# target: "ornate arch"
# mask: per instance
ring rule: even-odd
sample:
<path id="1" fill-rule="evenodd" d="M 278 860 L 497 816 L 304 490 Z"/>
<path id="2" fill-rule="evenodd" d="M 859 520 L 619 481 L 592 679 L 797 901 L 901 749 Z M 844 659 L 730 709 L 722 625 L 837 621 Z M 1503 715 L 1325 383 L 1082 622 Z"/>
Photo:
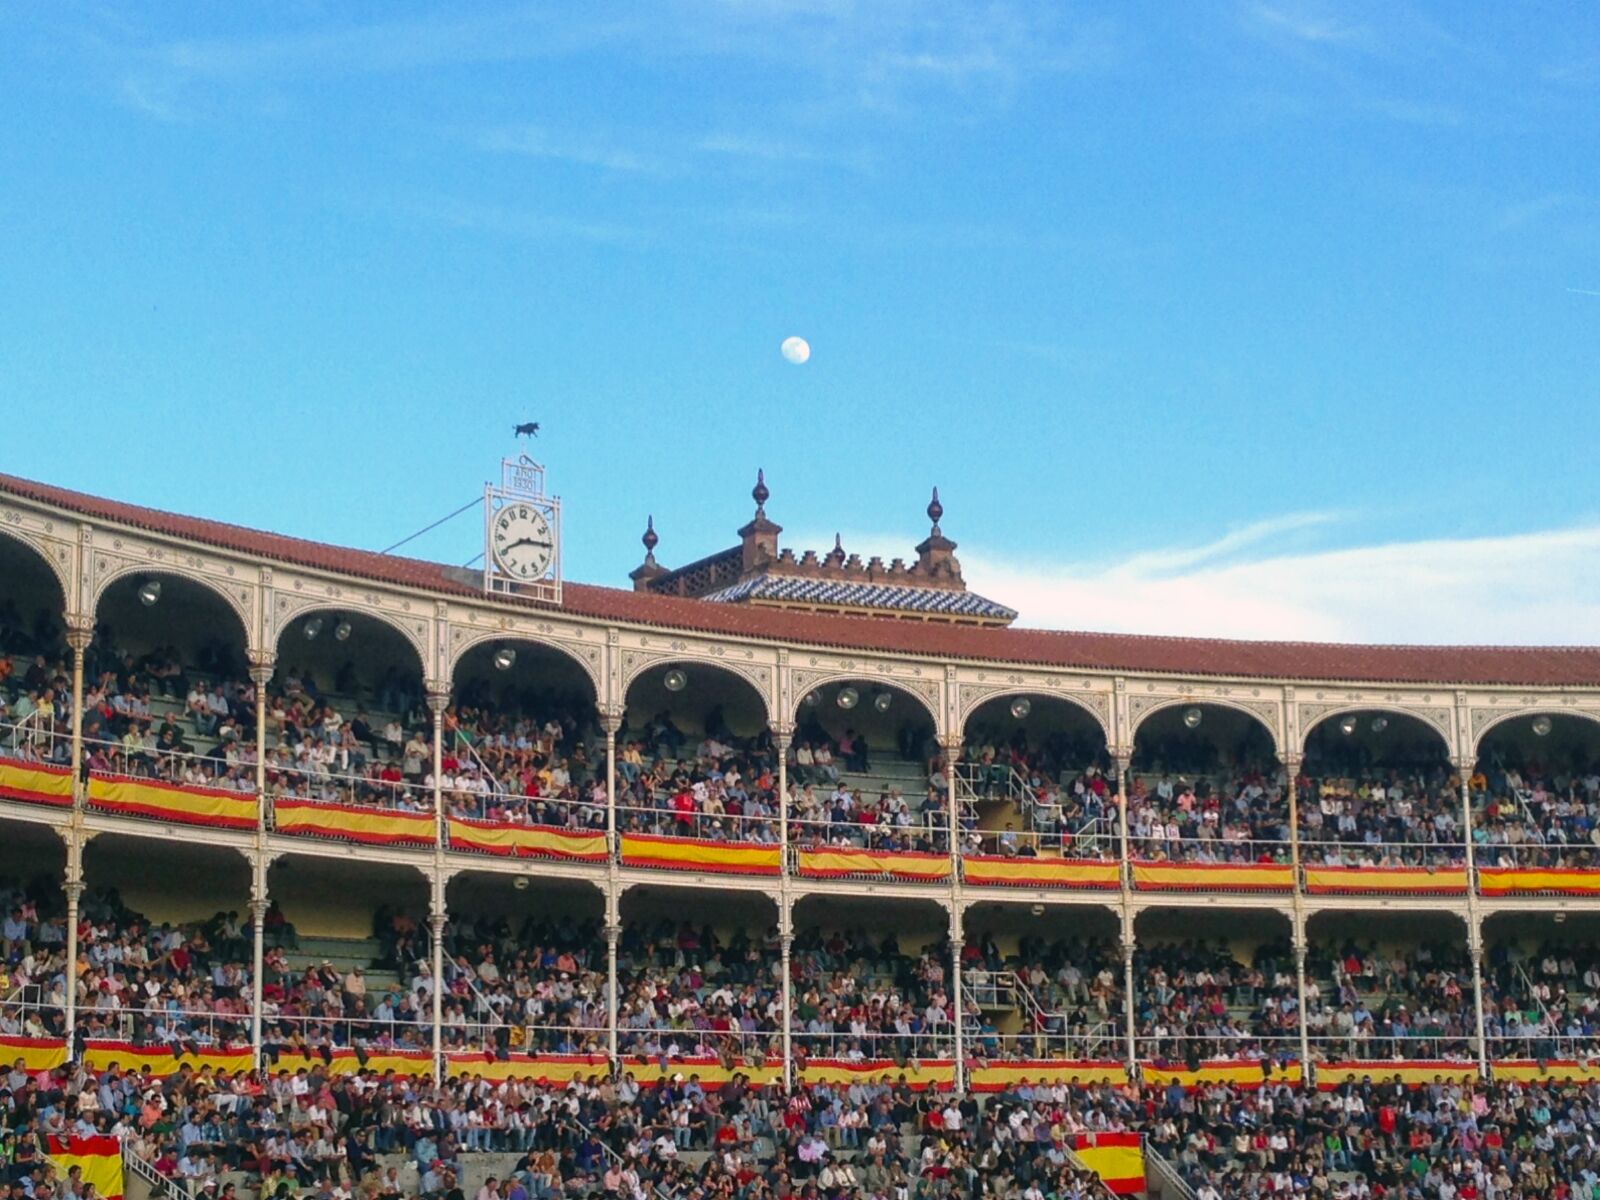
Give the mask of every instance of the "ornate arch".
<path id="1" fill-rule="evenodd" d="M 58 586 L 63 614 L 70 610 L 72 546 L 68 543 L 55 541 L 47 542 L 35 538 L 21 525 L 21 514 L 8 512 L 5 521 L 0 524 L 0 534 L 36 555 L 50 571 Z"/>
<path id="2" fill-rule="evenodd" d="M 1515 719 L 1542 716 L 1555 717 L 1575 717 L 1600 726 L 1600 712 L 1575 708 L 1562 708 L 1547 706 L 1532 706 L 1502 711 L 1496 710 L 1472 710 L 1473 725 L 1471 754 L 1476 759 L 1487 735 L 1497 727 Z M 1480 713 L 1486 718 L 1480 726 L 1478 721 Z"/>
<path id="3" fill-rule="evenodd" d="M 576 664 L 591 682 L 597 705 L 602 701 L 603 677 L 603 652 L 600 644 L 576 644 L 534 632 L 527 632 L 512 628 L 481 628 L 451 623 L 449 631 L 449 643 L 446 653 L 446 678 L 453 682 L 456 671 L 465 655 L 476 647 L 490 642 L 519 643 L 551 649 Z"/>
<path id="4" fill-rule="evenodd" d="M 1102 731 L 1109 747 L 1111 740 L 1109 716 L 1109 696 L 1103 693 L 1078 693 L 1063 691 L 1053 691 L 1035 686 L 1009 684 L 990 687 L 961 683 L 959 687 L 958 731 L 964 735 L 968 722 L 979 707 L 994 700 L 1010 697 L 1027 697 L 1031 699 L 1054 699 L 1063 701 L 1091 718 Z M 1098 709 L 1089 702 L 1092 697 L 1104 702 Z"/>
<path id="5" fill-rule="evenodd" d="M 1447 759 L 1455 756 L 1452 738 L 1453 710 L 1447 706 L 1413 708 L 1389 702 L 1334 701 L 1299 705 L 1300 731 L 1299 753 L 1304 755 L 1311 735 L 1329 720 L 1352 713 L 1383 713 L 1408 717 L 1418 721 L 1439 735 L 1443 743 Z"/>
<path id="6" fill-rule="evenodd" d="M 318 612 L 330 613 L 359 614 L 395 630 L 416 654 L 418 675 L 426 682 L 428 655 L 426 622 L 418 619 L 413 627 L 403 624 L 399 619 L 383 610 L 322 597 L 292 593 L 276 593 L 269 632 L 271 653 L 277 654 L 285 633 L 294 621 Z"/>
<path id="7" fill-rule="evenodd" d="M 797 720 L 806 696 L 819 688 L 838 682 L 862 683 L 872 686 L 882 685 L 910 696 L 925 710 L 937 733 L 941 731 L 939 685 L 937 680 L 906 680 L 888 674 L 875 675 L 859 670 L 836 669 L 832 670 L 794 670 L 791 675 L 793 710 L 787 715 L 792 723 Z"/>
<path id="8" fill-rule="evenodd" d="M 259 649 L 252 634 L 253 585 L 239 581 L 231 581 L 225 586 L 219 581 L 201 572 L 185 569 L 164 559 L 147 562 L 134 561 L 111 565 L 96 551 L 94 555 L 97 568 L 104 566 L 104 573 L 97 569 L 88 606 L 91 614 L 98 620 L 100 605 L 111 586 L 125 577 L 137 575 L 162 576 L 181 579 L 198 585 L 222 600 L 238 619 L 241 638 L 247 652 Z"/>
<path id="9" fill-rule="evenodd" d="M 1232 709 L 1250 718 L 1263 727 L 1267 733 L 1275 756 L 1281 761 L 1283 750 L 1276 720 L 1277 704 L 1264 701 L 1258 705 L 1228 697 L 1206 696 L 1169 696 L 1135 695 L 1128 698 L 1129 726 L 1127 741 L 1130 752 L 1136 747 L 1139 730 L 1148 719 L 1160 712 L 1177 707 L 1201 707 L 1210 706 Z"/>
<path id="10" fill-rule="evenodd" d="M 772 684 L 771 668 L 763 664 L 746 663 L 720 658 L 712 659 L 671 651 L 659 652 L 629 649 L 621 653 L 616 702 L 624 712 L 632 685 L 649 670 L 670 664 L 691 668 L 711 668 L 745 682 L 755 693 L 761 708 L 763 721 L 770 728 L 773 722 L 773 711 L 770 697 Z"/>

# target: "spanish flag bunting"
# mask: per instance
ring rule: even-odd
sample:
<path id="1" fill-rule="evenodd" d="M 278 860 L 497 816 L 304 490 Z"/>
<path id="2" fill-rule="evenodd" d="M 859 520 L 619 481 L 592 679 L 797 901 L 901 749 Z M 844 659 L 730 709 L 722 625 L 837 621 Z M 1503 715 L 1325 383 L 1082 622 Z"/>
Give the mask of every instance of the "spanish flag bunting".
<path id="1" fill-rule="evenodd" d="M 60 806 L 70 806 L 72 802 L 72 782 L 70 769 L 11 759 L 0 758 L 0 798 Z"/>
<path id="2" fill-rule="evenodd" d="M 1139 1134 L 1126 1132 L 1105 1132 L 1074 1135 L 1072 1140 L 1074 1153 L 1086 1168 L 1094 1172 L 1112 1193 L 1119 1195 L 1131 1195 L 1144 1192 L 1146 1187 L 1145 1165 L 1142 1139 Z"/>
<path id="3" fill-rule="evenodd" d="M 88 797 L 91 806 L 102 811 L 195 825 L 233 829 L 255 829 L 258 822 L 258 808 L 255 796 L 225 790 L 182 786 L 151 780 L 95 775 L 89 780 Z"/>
<path id="4" fill-rule="evenodd" d="M 683 871 L 759 875 L 778 875 L 781 869 L 780 849 L 776 846 L 753 843 L 727 842 L 637 834 L 624 834 L 621 840 L 621 854 L 624 865 Z"/>
<path id="5" fill-rule="evenodd" d="M 436 840 L 437 824 L 432 814 L 401 812 L 384 808 L 331 804 L 294 799 L 280 798 L 273 805 L 275 827 L 279 833 L 322 836 L 368 844 L 432 845 Z"/>
<path id="6" fill-rule="evenodd" d="M 607 856 L 605 833 L 562 829 L 551 827 L 517 825 L 452 817 L 447 821 L 449 842 L 452 849 L 515 857 L 532 857 L 590 862 L 604 862 Z"/>
<path id="7" fill-rule="evenodd" d="M 1099 890 L 1117 890 L 1120 886 L 1120 865 L 1114 861 L 976 855 L 966 857 L 962 863 L 963 878 L 969 885 Z"/>
<path id="8" fill-rule="evenodd" d="M 123 1163 L 120 1143 L 116 1137 L 109 1135 L 98 1135 L 89 1137 L 49 1138 L 49 1157 L 64 1177 L 73 1166 L 81 1169 L 84 1182 L 92 1184 L 97 1194 L 107 1200 L 122 1200 L 124 1189 Z"/>

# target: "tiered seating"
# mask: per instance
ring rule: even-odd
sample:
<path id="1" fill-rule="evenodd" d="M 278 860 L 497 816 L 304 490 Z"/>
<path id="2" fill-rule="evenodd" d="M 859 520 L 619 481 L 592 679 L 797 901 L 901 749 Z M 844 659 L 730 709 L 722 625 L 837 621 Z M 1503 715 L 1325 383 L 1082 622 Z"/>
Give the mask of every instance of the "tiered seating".
<path id="1" fill-rule="evenodd" d="M 1401 951 L 1383 951 L 1373 944 L 1346 939 L 1336 942 L 1313 942 L 1307 959 L 1308 983 L 1307 1023 L 1314 1055 L 1327 1059 L 1376 1060 L 1474 1060 L 1475 1025 L 1471 972 L 1464 945 L 1424 944 Z"/>

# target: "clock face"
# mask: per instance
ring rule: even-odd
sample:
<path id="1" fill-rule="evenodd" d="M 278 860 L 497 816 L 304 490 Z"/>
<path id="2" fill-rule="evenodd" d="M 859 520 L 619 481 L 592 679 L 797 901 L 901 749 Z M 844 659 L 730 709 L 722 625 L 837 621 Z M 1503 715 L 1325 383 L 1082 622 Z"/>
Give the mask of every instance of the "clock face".
<path id="1" fill-rule="evenodd" d="M 525 503 L 510 503 L 495 513 L 491 526 L 491 543 L 494 560 L 506 574 L 520 580 L 534 581 L 544 578 L 554 557 L 555 547 L 554 533 L 547 517 L 541 510 Z"/>

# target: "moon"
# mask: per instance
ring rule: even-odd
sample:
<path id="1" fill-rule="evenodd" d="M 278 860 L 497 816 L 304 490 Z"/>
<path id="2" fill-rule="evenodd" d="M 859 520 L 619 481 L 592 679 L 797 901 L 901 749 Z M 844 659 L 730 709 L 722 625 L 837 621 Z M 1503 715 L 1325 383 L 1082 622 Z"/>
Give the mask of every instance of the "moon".
<path id="1" fill-rule="evenodd" d="M 811 348 L 806 340 L 797 336 L 790 336 L 783 341 L 780 348 L 783 356 L 790 364 L 799 365 L 806 363 L 811 355 Z"/>

